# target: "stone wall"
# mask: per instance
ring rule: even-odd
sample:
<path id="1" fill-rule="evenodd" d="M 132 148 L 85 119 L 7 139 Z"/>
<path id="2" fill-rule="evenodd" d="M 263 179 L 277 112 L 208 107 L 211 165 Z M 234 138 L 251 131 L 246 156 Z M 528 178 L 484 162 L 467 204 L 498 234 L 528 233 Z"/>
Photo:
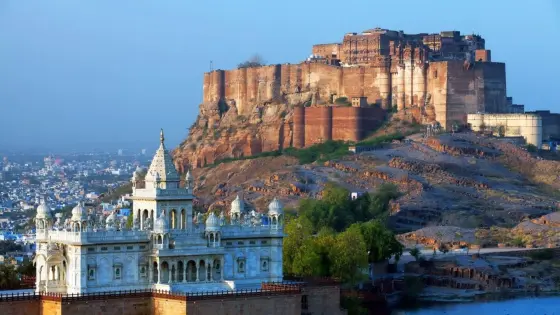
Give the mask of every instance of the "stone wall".
<path id="1" fill-rule="evenodd" d="M 293 147 L 300 148 L 308 146 L 328 140 L 359 141 L 363 139 L 381 123 L 386 113 L 380 107 L 348 107 L 326 106 L 320 106 L 318 107 L 295 107 L 293 115 L 294 126 L 293 139 Z"/>
<path id="2" fill-rule="evenodd" d="M 191 295 L 175 295 L 161 292 L 139 291 L 88 294 L 84 295 L 23 295 L 11 297 L 5 296 L 0 296 L 0 314 L 15 315 L 34 315 L 99 314 L 154 315 L 209 314 L 248 315 L 273 314 L 300 315 L 302 311 L 302 295 L 306 296 L 305 306 L 315 314 L 345 314 L 340 308 L 340 291 L 338 285 L 316 286 L 305 286 L 289 284 L 263 284 L 263 290 L 257 290 L 219 294 Z"/>
<path id="3" fill-rule="evenodd" d="M 4 315 L 17 315 L 40 314 L 41 303 L 39 299 L 31 300 L 9 301 L 0 303 L 0 313 Z M 55 312 L 51 312 L 46 313 L 47 314 L 58 314 Z"/>
<path id="4" fill-rule="evenodd" d="M 204 315 L 208 314 L 223 315 L 233 315 L 235 314 L 252 315 L 271 314 L 269 315 L 301 314 L 301 294 L 292 294 L 290 295 L 239 297 L 203 300 L 197 301 L 187 301 L 187 315 Z"/>

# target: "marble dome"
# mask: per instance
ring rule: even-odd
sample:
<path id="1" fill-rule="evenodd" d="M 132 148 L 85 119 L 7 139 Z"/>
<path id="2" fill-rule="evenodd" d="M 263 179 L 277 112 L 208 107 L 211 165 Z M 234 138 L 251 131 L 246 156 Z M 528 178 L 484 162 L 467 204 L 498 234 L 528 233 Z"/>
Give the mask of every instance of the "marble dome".
<path id="1" fill-rule="evenodd" d="M 268 215 L 282 215 L 283 213 L 282 205 L 278 199 L 276 198 L 274 198 L 268 207 L 269 209 Z"/>

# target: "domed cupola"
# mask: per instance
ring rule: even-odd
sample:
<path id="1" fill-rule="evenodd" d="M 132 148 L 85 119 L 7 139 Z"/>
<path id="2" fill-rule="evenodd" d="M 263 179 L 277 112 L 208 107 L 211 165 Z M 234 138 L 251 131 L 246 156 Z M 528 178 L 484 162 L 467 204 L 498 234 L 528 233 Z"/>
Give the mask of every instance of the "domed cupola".
<path id="1" fill-rule="evenodd" d="M 51 210 L 46 203 L 44 198 L 42 198 L 40 203 L 38 207 L 37 206 L 36 219 L 52 219 L 52 215 Z"/>
<path id="2" fill-rule="evenodd" d="M 158 218 L 156 218 L 154 225 L 154 231 L 157 232 L 163 233 L 168 231 L 169 229 L 169 224 L 165 217 L 163 211 Z"/>
<path id="3" fill-rule="evenodd" d="M 280 202 L 277 198 L 274 198 L 268 207 L 269 211 L 268 215 L 272 216 L 274 215 L 279 216 L 283 214 L 282 204 Z"/>
<path id="4" fill-rule="evenodd" d="M 268 218 L 269 216 L 270 224 L 271 228 L 276 229 L 277 229 L 282 226 L 283 216 L 283 212 L 282 205 L 278 199 L 276 198 L 275 197 L 269 205 Z"/>
<path id="5" fill-rule="evenodd" d="M 231 218 L 236 219 L 240 219 L 245 210 L 244 207 L 244 203 L 242 199 L 237 194 L 236 198 L 231 204 L 230 214 Z"/>
<path id="6" fill-rule="evenodd" d="M 114 211 L 110 213 L 105 220 L 106 226 L 106 230 L 112 231 L 110 230 L 115 230 L 115 225 L 116 219 L 117 219 Z"/>
<path id="7" fill-rule="evenodd" d="M 186 188 L 190 190 L 193 189 L 194 185 L 194 179 L 192 173 L 188 170 L 185 177 L 185 183 Z"/>
<path id="8" fill-rule="evenodd" d="M 87 221 L 88 217 L 87 209 L 83 206 L 83 202 L 80 201 L 72 210 L 72 214 L 71 221 L 78 222 L 80 222 Z"/>
<path id="9" fill-rule="evenodd" d="M 220 222 L 218 217 L 212 212 L 211 211 L 207 218 L 205 224 L 205 231 L 208 232 L 215 232 L 220 230 Z"/>

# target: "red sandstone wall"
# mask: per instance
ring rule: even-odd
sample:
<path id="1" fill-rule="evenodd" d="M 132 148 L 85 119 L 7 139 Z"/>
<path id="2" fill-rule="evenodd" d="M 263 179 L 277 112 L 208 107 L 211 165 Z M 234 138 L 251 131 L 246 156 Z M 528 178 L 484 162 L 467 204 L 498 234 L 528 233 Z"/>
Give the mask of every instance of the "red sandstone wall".
<path id="1" fill-rule="evenodd" d="M 362 133 L 361 122 L 360 114 L 364 114 L 362 113 L 361 108 L 353 107 L 333 107 L 332 140 L 340 140 L 359 141 Z"/>
<path id="2" fill-rule="evenodd" d="M 0 314 L 5 315 L 40 315 L 40 307 L 41 303 L 38 299 L 36 300 L 12 301 L 6 301 L 0 302 Z M 57 314 L 56 312 L 52 314 Z"/>
<path id="3" fill-rule="evenodd" d="M 293 147 L 298 148 L 303 148 L 305 145 L 305 108 L 302 106 L 298 107 L 295 107 L 293 111 Z"/>
<path id="4" fill-rule="evenodd" d="M 301 294 L 294 294 L 292 295 L 280 295 L 264 297 L 243 297 L 227 299 L 213 299 L 197 301 L 191 301 L 187 302 L 187 315 L 205 315 L 209 314 L 216 315 L 260 315 L 264 314 L 275 315 L 297 315 L 301 314 Z M 325 314 L 332 314 L 330 313 L 322 313 Z"/>
<path id="5" fill-rule="evenodd" d="M 328 140 L 332 140 L 332 107 L 324 106 L 319 107 L 309 107 L 305 109 L 305 146 L 308 146 Z"/>

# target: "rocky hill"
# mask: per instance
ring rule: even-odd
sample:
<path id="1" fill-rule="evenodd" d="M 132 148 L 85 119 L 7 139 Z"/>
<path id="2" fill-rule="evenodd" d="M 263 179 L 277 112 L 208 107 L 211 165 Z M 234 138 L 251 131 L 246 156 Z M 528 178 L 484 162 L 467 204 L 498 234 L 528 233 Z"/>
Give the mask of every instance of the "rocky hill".
<path id="1" fill-rule="evenodd" d="M 223 163 L 213 167 L 194 169 L 195 178 L 199 179 L 194 192 L 200 197 L 200 202 L 210 207 L 228 207 L 236 195 L 242 193 L 249 206 L 259 211 L 265 211 L 265 206 L 274 196 L 278 196 L 287 207 L 295 207 L 301 197 L 320 198 L 324 183 L 334 182 L 356 192 L 373 191 L 383 183 L 390 182 L 398 186 L 402 196 L 391 204 L 391 224 L 399 231 L 410 231 L 433 225 L 444 225 L 471 228 L 497 226 L 512 227 L 528 218 L 533 219 L 558 210 L 558 190 L 560 186 L 560 162 L 541 160 L 521 148 L 502 139 L 485 137 L 469 133 L 459 133 L 454 135 L 447 134 L 427 139 L 412 136 L 410 141 L 394 142 L 360 154 L 350 154 L 338 159 L 301 165 L 296 158 L 287 156 L 269 157 Z"/>
<path id="2" fill-rule="evenodd" d="M 232 100 L 228 103 L 221 101 L 217 102 L 209 101 L 200 104 L 199 114 L 195 122 L 190 128 L 188 138 L 173 152 L 174 158 L 177 162 L 178 169 L 182 171 L 188 165 L 195 167 L 200 167 L 225 158 L 245 156 L 250 156 L 264 152 L 286 148 L 291 146 L 293 127 L 293 106 L 302 106 L 312 100 L 312 93 L 301 93 L 287 94 L 282 101 L 271 100 L 264 102 L 248 104 L 249 108 L 245 108 L 244 112 L 249 114 L 239 114 L 236 104 Z"/>

